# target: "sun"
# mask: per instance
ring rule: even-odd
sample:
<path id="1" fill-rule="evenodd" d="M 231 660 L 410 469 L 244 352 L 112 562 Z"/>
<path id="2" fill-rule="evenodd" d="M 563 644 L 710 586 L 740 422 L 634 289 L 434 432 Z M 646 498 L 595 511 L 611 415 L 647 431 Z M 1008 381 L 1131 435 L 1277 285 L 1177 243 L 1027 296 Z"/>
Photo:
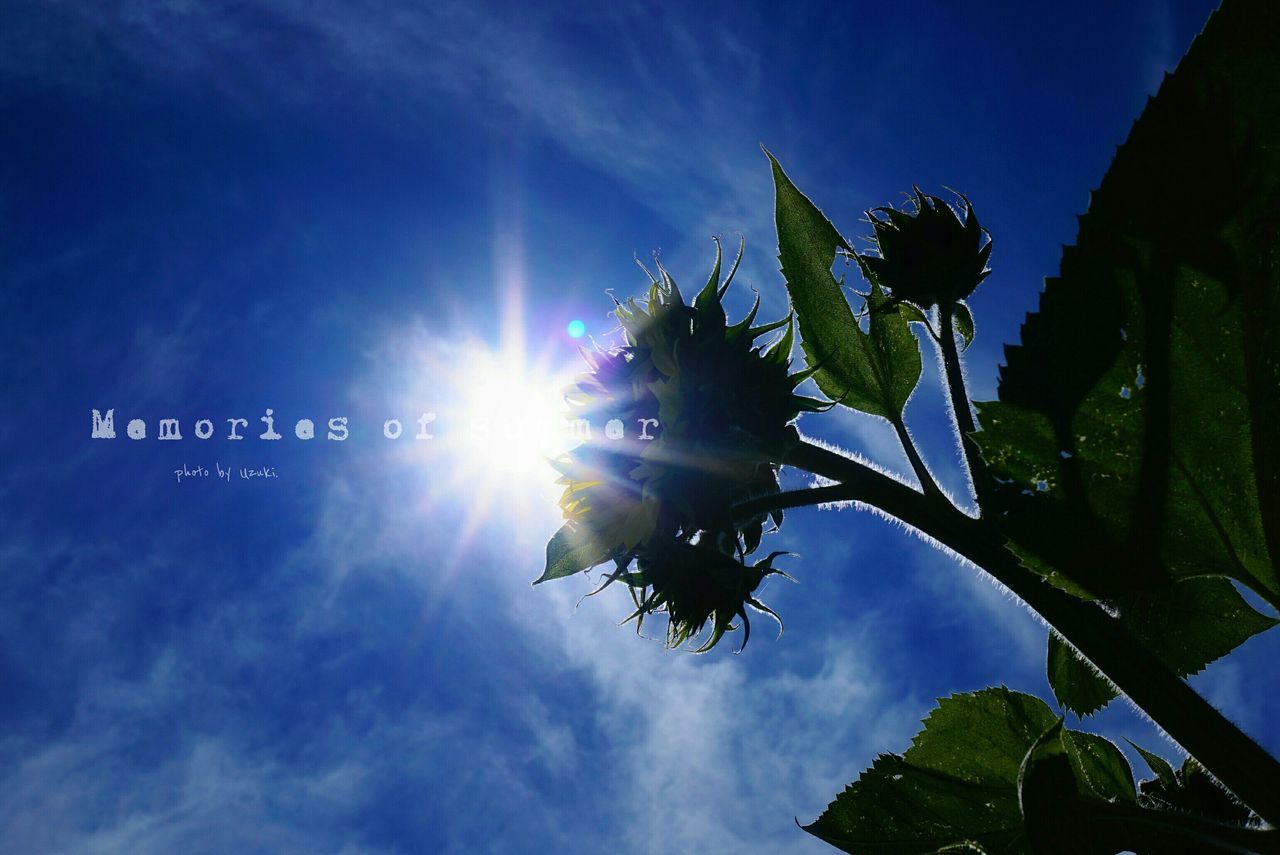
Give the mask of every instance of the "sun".
<path id="1" fill-rule="evenodd" d="M 451 518 L 451 550 L 445 558 L 445 569 L 454 568 L 478 541 L 498 537 L 507 543 L 538 542 L 559 524 L 562 513 L 558 504 L 565 488 L 553 463 L 582 441 L 574 436 L 564 389 L 586 369 L 581 353 L 559 334 L 541 333 L 531 341 L 517 329 L 496 336 L 457 331 L 450 336 L 423 334 L 415 337 L 413 362 L 400 395 L 402 412 L 424 412 L 423 436 L 399 443 L 407 470 L 420 486 L 415 504 L 425 519 L 442 512 Z"/>
<path id="2" fill-rule="evenodd" d="M 557 475 L 550 462 L 571 448 L 563 389 L 573 375 L 566 369 L 553 370 L 551 366 L 509 349 L 494 351 L 476 349 L 463 360 L 459 380 L 462 391 L 461 412 L 467 421 L 463 445 L 469 446 L 471 468 L 487 480 L 499 480 L 510 489 L 525 490 L 553 483 Z"/>

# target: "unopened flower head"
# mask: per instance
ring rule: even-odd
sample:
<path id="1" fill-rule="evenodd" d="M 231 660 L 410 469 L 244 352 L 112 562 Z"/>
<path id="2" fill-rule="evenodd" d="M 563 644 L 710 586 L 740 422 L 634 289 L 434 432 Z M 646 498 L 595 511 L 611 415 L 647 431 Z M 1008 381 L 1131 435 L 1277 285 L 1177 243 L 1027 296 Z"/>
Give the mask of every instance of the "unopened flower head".
<path id="1" fill-rule="evenodd" d="M 722 302 L 738 263 L 721 283 L 718 241 L 716 264 L 705 286 L 689 304 L 672 277 L 660 264 L 644 300 L 628 299 L 615 308 L 625 343 L 615 348 L 584 353 L 591 370 L 577 379 L 565 397 L 582 418 L 631 421 L 652 417 L 658 424 L 655 440 L 643 444 L 584 442 L 559 461 L 565 491 L 561 503 L 584 568 L 611 561 L 617 566 L 607 581 L 624 580 L 632 589 L 639 617 L 661 611 L 669 616 L 668 644 L 687 642 L 712 620 L 708 650 L 749 606 L 763 608 L 751 595 L 771 568 L 771 560 L 748 566 L 745 558 L 759 547 L 766 523 L 781 524 L 782 512 L 742 518 L 734 508 L 752 498 L 778 492 L 777 461 L 797 436 L 792 423 L 800 412 L 820 409 L 824 403 L 795 394 L 795 388 L 809 373 L 789 374 L 794 329 L 792 316 L 753 328 L 760 301 L 741 322 L 729 325 Z M 756 345 L 762 335 L 782 330 L 771 346 Z"/>
<path id="2" fill-rule="evenodd" d="M 783 572 L 772 567 L 773 560 L 784 552 L 776 552 L 752 564 L 716 549 L 675 541 L 657 545 L 638 556 L 636 571 L 625 573 L 624 579 L 630 587 L 636 608 L 627 621 L 635 620 L 639 631 L 647 614 L 662 613 L 667 615 L 666 645 L 675 648 L 700 635 L 709 622 L 712 630 L 695 652 L 704 652 L 714 647 L 728 631 L 736 629 L 732 621 L 739 618 L 743 633 L 743 647 L 750 636 L 749 607 L 782 622 L 775 612 L 755 598 L 754 593 L 767 576 Z"/>
<path id="3" fill-rule="evenodd" d="M 954 303 L 968 297 L 990 272 L 987 265 L 992 248 L 990 236 L 980 223 L 968 199 L 960 195 L 963 216 L 944 200 L 923 193 L 917 186 L 908 204 L 912 211 L 881 207 L 869 212 L 877 255 L 860 255 L 859 260 L 889 293 L 894 302 L 908 302 L 924 310 L 941 303 Z"/>

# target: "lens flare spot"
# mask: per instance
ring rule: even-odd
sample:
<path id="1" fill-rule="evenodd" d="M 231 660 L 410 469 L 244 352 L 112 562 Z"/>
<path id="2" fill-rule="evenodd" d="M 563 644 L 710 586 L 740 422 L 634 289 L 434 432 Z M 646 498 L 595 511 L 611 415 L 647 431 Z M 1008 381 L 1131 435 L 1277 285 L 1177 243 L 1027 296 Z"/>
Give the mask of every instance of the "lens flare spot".
<path id="1" fill-rule="evenodd" d="M 583 337 L 586 332 L 586 325 L 582 320 L 574 319 L 569 322 L 567 326 L 567 332 L 570 337 L 576 339 Z"/>

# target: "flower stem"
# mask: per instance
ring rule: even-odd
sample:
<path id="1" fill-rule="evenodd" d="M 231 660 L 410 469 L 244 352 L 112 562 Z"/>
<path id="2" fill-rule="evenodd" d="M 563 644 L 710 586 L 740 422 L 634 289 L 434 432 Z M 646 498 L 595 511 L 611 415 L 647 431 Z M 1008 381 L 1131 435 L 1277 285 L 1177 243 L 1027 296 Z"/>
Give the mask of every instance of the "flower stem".
<path id="1" fill-rule="evenodd" d="M 900 441 L 901 446 L 913 469 L 925 495 L 950 503 L 937 484 L 919 452 L 907 429 L 903 419 L 900 415 L 890 420 Z"/>
<path id="2" fill-rule="evenodd" d="M 940 333 L 938 340 L 942 352 L 945 376 L 953 417 L 960 436 L 960 444 L 980 513 L 989 507 L 987 500 L 990 485 L 982 458 L 972 435 L 977 429 L 965 383 L 961 360 L 956 344 L 952 304 L 943 301 L 938 305 Z"/>
<path id="3" fill-rule="evenodd" d="M 870 505 L 914 528 L 979 567 L 1016 595 L 1237 797 L 1268 823 L 1280 826 L 1280 763 L 1165 666 L 1124 624 L 1094 604 L 1057 589 L 1020 564 L 999 533 L 986 523 L 968 516 L 947 503 L 932 501 L 920 492 L 861 463 L 805 441 L 778 456 L 779 461 L 840 482 L 844 492 L 828 486 L 819 501 L 851 500 Z"/>
<path id="4" fill-rule="evenodd" d="M 846 484 L 842 483 L 828 486 L 784 491 L 756 497 L 732 506 L 734 520 L 746 520 L 774 511 L 836 502 L 857 500 L 859 489 Z"/>

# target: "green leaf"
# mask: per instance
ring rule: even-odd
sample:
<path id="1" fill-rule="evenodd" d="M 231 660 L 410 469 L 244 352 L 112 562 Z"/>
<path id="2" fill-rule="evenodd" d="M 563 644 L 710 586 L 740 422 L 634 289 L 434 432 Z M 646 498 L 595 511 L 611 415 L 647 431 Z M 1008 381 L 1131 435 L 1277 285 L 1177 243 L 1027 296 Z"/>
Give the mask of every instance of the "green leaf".
<path id="1" fill-rule="evenodd" d="M 1042 753 L 1060 756 L 1062 763 L 1056 784 L 1050 778 L 1042 779 L 1050 791 L 1057 787 L 1058 795 L 1043 801 L 1044 810 L 1054 813 L 1077 811 L 1076 803 L 1136 801 L 1130 767 L 1114 744 L 1098 736 L 1061 729 L 1061 721 L 1039 698 L 1000 687 L 945 698 L 925 720 L 923 728 L 904 755 L 885 754 L 844 791 L 806 831 L 847 852 L 916 853 L 969 850 L 993 853 L 1031 852 L 1020 804 L 1020 782 L 1030 750 L 1053 730 L 1053 743 Z"/>
<path id="2" fill-rule="evenodd" d="M 934 853 L 970 840 L 986 852 L 1026 852 L 1025 835 L 1017 799 L 1018 772 L 1028 749 L 1056 719 L 1047 706 L 1036 698 L 999 687 L 942 699 L 904 755 L 884 755 L 831 803 L 825 812 L 805 830 L 847 852 Z"/>
<path id="3" fill-rule="evenodd" d="M 1048 280 L 1037 312 L 1027 317 L 1019 345 L 1007 348 L 997 401 L 978 405 L 982 429 L 974 436 L 997 483 L 990 513 L 1024 563 L 1066 591 L 1109 602 L 1180 673 L 1194 671 L 1273 622 L 1252 612 L 1221 577 L 1246 583 L 1273 606 L 1280 606 L 1280 332 L 1280 147 L 1268 142 L 1280 137 L 1280 63 L 1275 62 L 1274 32 L 1280 31 L 1280 4 L 1227 1 L 1137 121 L 1082 218 L 1076 245 L 1065 250 L 1059 275 Z"/>
<path id="4" fill-rule="evenodd" d="M 1224 823 L 1243 826 L 1250 822 L 1252 817 L 1250 811 L 1217 784 L 1193 758 L 1187 757 L 1179 770 L 1175 774 L 1168 764 L 1157 758 L 1162 768 L 1158 769 L 1151 761 L 1155 756 L 1139 749 L 1158 776 L 1153 780 L 1143 782 L 1140 788 L 1139 801 L 1144 807 L 1174 811 Z"/>
<path id="5" fill-rule="evenodd" d="M 1117 601 L 1114 605 L 1131 630 L 1173 670 L 1181 676 L 1197 673 L 1213 661 L 1225 655 L 1253 636 L 1276 625 L 1279 621 L 1255 611 L 1226 579 L 1218 577 L 1182 579 L 1168 588 L 1150 592 L 1136 592 Z"/>
<path id="6" fill-rule="evenodd" d="M 903 302 L 899 304 L 902 316 L 910 323 L 920 323 L 931 329 L 931 325 L 928 317 L 923 310 L 911 303 Z"/>
<path id="7" fill-rule="evenodd" d="M 1069 855 L 1093 850 L 1087 824 L 1080 808 L 1077 782 L 1072 760 L 1065 743 L 1062 722 L 1060 718 L 1030 747 L 1024 758 L 1018 778 L 1019 803 L 1031 849 L 1038 855 L 1049 853 Z"/>
<path id="8" fill-rule="evenodd" d="M 1181 579 L 1169 587 L 1125 595 L 1111 604 L 1136 636 L 1179 676 L 1194 674 L 1257 634 L 1271 628 L 1280 622 L 1253 609 L 1228 580 L 1218 577 Z M 1110 684 L 1051 633 L 1048 648 L 1048 677 L 1056 697 L 1063 706 L 1082 716 L 1091 714 L 1104 706 L 1116 696 Z"/>
<path id="9" fill-rule="evenodd" d="M 1129 740 L 1130 745 L 1140 754 L 1155 776 L 1154 781 L 1167 787 L 1177 786 L 1177 779 L 1175 773 L 1171 765 L 1162 757 L 1139 746 Z"/>
<path id="10" fill-rule="evenodd" d="M 1137 804 L 1136 789 L 1131 767 L 1118 747 L 1108 739 L 1094 734 L 1070 730 L 1064 730 L 1062 738 L 1077 780 L 1079 794 L 1083 797 L 1108 802 Z"/>
<path id="11" fill-rule="evenodd" d="M 1108 840 L 1114 829 L 1096 827 L 1092 821 L 1099 815 L 1099 805 L 1138 804 L 1130 767 L 1119 749 L 1107 739 L 1095 735 L 1066 730 L 1060 718 L 1028 751 L 1019 774 L 1019 800 L 1031 847 L 1039 855 L 1050 853 L 1073 855 L 1080 853 L 1111 853 L 1118 850 Z"/>
<path id="12" fill-rule="evenodd" d="M 871 290 L 867 297 L 869 334 L 861 340 L 868 354 L 883 408 L 887 410 L 890 418 L 900 417 L 921 376 L 922 362 L 918 341 L 910 330 L 908 319 L 903 316 L 901 304 L 891 306 L 878 281 L 870 276 Z"/>
<path id="13" fill-rule="evenodd" d="M 585 528 L 571 522 L 566 522 L 553 536 L 548 543 L 546 551 L 546 565 L 543 573 L 534 583 L 535 585 L 547 581 L 572 575 L 590 568 L 604 562 L 608 557 L 588 534 Z"/>
<path id="14" fill-rule="evenodd" d="M 840 284 L 831 272 L 838 247 L 852 253 L 852 249 L 817 207 L 794 186 L 772 155 L 766 150 L 772 167 L 776 194 L 776 217 L 781 267 L 799 324 L 803 351 L 820 391 L 847 407 L 889 419 L 898 419 L 918 381 L 922 368 L 919 345 L 900 311 L 890 305 L 875 279 L 868 299 L 868 331 L 862 331 Z"/>
<path id="15" fill-rule="evenodd" d="M 1048 642 L 1047 669 L 1049 682 L 1056 698 L 1062 706 L 1081 716 L 1090 715 L 1103 707 L 1117 696 L 1113 687 L 1106 679 L 1100 676 L 1094 668 L 1082 659 L 1054 633 L 1050 631 Z"/>

